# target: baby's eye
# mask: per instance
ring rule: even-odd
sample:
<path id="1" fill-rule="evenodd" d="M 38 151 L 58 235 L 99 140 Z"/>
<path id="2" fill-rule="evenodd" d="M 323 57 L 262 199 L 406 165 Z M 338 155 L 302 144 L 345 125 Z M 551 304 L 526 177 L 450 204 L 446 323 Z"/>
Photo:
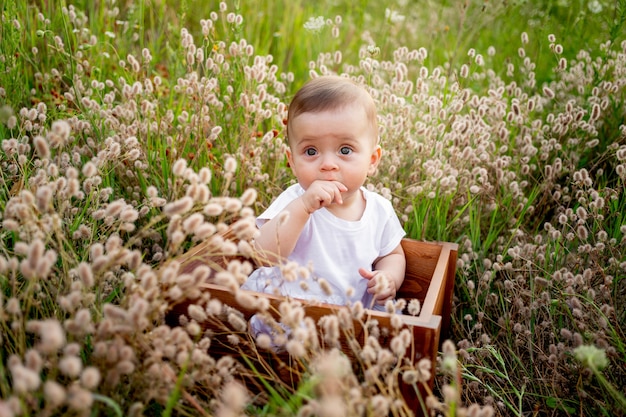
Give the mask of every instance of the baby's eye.
<path id="1" fill-rule="evenodd" d="M 308 148 L 303 152 L 308 156 L 313 156 L 317 154 L 317 151 L 313 148 Z"/>
<path id="2" fill-rule="evenodd" d="M 345 146 L 340 149 L 340 154 L 345 155 L 350 155 L 348 154 L 352 153 L 352 149 L 349 147 Z"/>

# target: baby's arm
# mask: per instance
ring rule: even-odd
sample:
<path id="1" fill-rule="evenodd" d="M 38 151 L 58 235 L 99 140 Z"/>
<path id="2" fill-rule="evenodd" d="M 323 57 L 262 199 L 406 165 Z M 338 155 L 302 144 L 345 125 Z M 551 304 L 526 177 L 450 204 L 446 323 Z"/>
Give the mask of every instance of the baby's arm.
<path id="1" fill-rule="evenodd" d="M 341 193 L 348 189 L 342 183 L 335 181 L 323 181 L 319 180 L 313 182 L 301 196 L 290 202 L 280 214 L 267 222 L 260 228 L 260 232 L 255 241 L 256 247 L 268 262 L 272 263 L 291 254 L 310 215 L 317 210 L 335 203 L 342 204 Z"/>
<path id="2" fill-rule="evenodd" d="M 373 270 L 369 271 L 363 268 L 359 268 L 359 273 L 366 279 L 368 279 L 368 286 L 367 293 L 375 295 L 376 304 L 383 305 L 387 302 L 385 301 L 394 299 L 399 288 L 404 280 L 406 264 L 406 259 L 401 244 L 398 244 L 398 246 L 388 254 L 376 260 L 373 266 Z M 387 282 L 378 282 L 383 279 Z"/>

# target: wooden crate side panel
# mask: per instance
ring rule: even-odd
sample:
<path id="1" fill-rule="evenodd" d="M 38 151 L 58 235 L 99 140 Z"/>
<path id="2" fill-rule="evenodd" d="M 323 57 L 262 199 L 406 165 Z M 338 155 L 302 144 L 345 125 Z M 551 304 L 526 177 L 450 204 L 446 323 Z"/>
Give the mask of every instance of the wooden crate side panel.
<path id="1" fill-rule="evenodd" d="M 412 350 L 408 353 L 412 361 L 427 357 L 436 359 L 437 345 L 432 345 L 433 341 L 438 340 L 441 326 L 441 317 L 437 315 L 417 316 L 400 315 L 403 327 L 409 328 L 414 336 Z M 249 320 L 257 311 L 253 306 L 240 301 L 230 290 L 225 287 L 213 284 L 206 284 L 206 290 L 210 293 L 212 298 L 218 299 L 224 304 L 242 313 L 245 319 Z M 362 325 L 369 320 L 376 320 L 381 328 L 391 329 L 392 314 L 366 309 L 362 320 L 353 320 L 353 329 L 342 329 L 361 342 L 367 337 L 367 329 Z M 338 314 L 339 310 L 345 310 L 350 317 L 348 307 L 321 303 L 315 304 L 297 300 L 293 300 L 301 303 L 307 316 L 313 319 L 316 324 L 323 317 L 330 314 Z M 240 290 L 241 293 L 258 298 L 266 298 L 270 304 L 270 312 L 275 318 L 279 317 L 279 306 L 286 298 L 258 292 Z M 178 325 L 180 316 L 188 316 L 188 308 L 194 301 L 187 300 L 176 305 L 169 315 L 168 325 Z M 227 329 L 223 326 L 213 326 L 209 322 L 201 324 L 217 332 L 223 332 Z M 349 354 L 351 349 L 346 340 L 342 340 L 342 350 Z"/>
<path id="2" fill-rule="evenodd" d="M 247 320 L 258 311 L 253 305 L 246 304 L 244 297 L 241 302 L 234 293 L 226 287 L 216 284 L 207 283 L 202 286 L 212 297 L 219 300 L 223 303 L 236 309 L 241 312 Z M 337 305 L 294 299 L 294 301 L 301 303 L 307 315 L 317 320 L 322 317 L 329 314 L 334 314 L 341 309 L 348 309 L 348 307 Z M 278 318 L 278 306 L 287 299 L 287 297 L 252 291 L 238 290 L 243 294 L 259 298 L 264 298 L 268 300 L 271 306 L 270 310 Z M 385 312 L 370 310 L 366 310 L 365 316 L 372 317 L 385 325 L 389 325 L 392 315 Z M 430 316 L 423 317 L 419 316 L 415 317 L 402 315 L 403 320 L 408 324 L 413 325 L 428 325 L 431 321 Z M 177 304 L 181 306 L 180 312 L 185 310 L 194 301 L 186 300 Z"/>
<path id="3" fill-rule="evenodd" d="M 444 244 L 450 248 L 450 255 L 445 287 L 445 292 L 441 314 L 442 318 L 440 341 L 441 343 L 450 336 L 450 327 L 452 308 L 452 303 L 456 274 L 458 251 L 458 245 L 451 243 Z"/>
<path id="4" fill-rule="evenodd" d="M 432 366 L 431 373 L 431 377 L 427 384 L 432 393 L 436 371 L 435 368 L 437 363 L 438 347 L 440 342 L 441 324 L 441 316 L 432 316 L 433 323 L 428 329 L 421 326 L 412 326 L 413 339 L 418 351 L 426 352 L 427 356 L 431 361 Z M 428 416 L 428 410 L 424 413 L 420 399 L 425 402 L 428 392 L 422 384 L 418 385 L 416 393 L 416 387 L 404 383 L 400 380 L 400 389 L 407 406 L 414 411 L 416 417 L 424 417 Z M 424 357 L 417 354 L 414 358 L 413 364 L 417 364 L 418 361 Z"/>
<path id="5" fill-rule="evenodd" d="M 400 315 L 403 326 L 411 328 L 415 337 L 415 345 L 411 354 L 412 358 L 432 357 L 433 352 L 436 352 L 437 347 L 429 345 L 434 333 L 439 334 L 441 320 L 441 316 L 429 315 L 425 317 L 417 316 Z M 225 287 L 214 284 L 205 284 L 206 291 L 210 293 L 212 298 L 218 299 L 224 304 L 241 312 L 244 318 L 248 321 L 257 311 L 255 307 L 239 300 L 234 293 Z M 301 303 L 306 315 L 318 323 L 322 317 L 331 314 L 338 314 L 338 310 L 346 310 L 349 316 L 350 314 L 348 307 L 321 303 L 314 304 L 306 301 L 294 300 Z M 392 328 L 391 321 L 393 314 L 372 310 L 365 310 L 362 321 L 353 320 L 354 335 L 362 340 L 365 332 L 361 323 L 370 320 L 377 320 L 381 328 Z M 268 300 L 270 305 L 270 312 L 274 317 L 278 318 L 279 305 L 287 298 L 259 292 L 239 290 L 241 293 L 258 298 L 264 298 Z M 173 325 L 177 325 L 176 321 L 179 316 L 183 315 L 188 316 L 188 306 L 194 302 L 187 300 L 176 305 L 175 314 L 171 314 L 171 321 Z"/>
<path id="6" fill-rule="evenodd" d="M 456 257 L 455 244 L 442 244 L 442 248 L 427 294 L 422 306 L 422 309 L 433 314 L 441 315 L 443 313 L 446 295 L 446 290 L 449 288 L 450 282 L 454 280 L 454 274 L 450 273 L 456 270 Z"/>
<path id="7" fill-rule="evenodd" d="M 442 247 L 436 243 L 416 241 L 416 240 L 406 238 L 401 241 L 405 253 L 406 265 L 405 279 L 396 296 L 408 300 L 416 298 L 423 304 L 434 272 L 436 268 Z"/>

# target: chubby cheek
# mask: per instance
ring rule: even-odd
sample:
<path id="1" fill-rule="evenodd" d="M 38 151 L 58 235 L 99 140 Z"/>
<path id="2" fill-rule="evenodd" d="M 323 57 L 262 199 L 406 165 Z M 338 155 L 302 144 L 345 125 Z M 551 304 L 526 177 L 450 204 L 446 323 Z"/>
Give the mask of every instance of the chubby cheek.
<path id="1" fill-rule="evenodd" d="M 287 167 L 291 169 L 292 173 L 295 175 L 297 175 L 296 170 L 297 172 L 297 164 L 294 159 L 293 156 L 293 154 L 289 151 L 286 152 L 287 162 Z"/>
<path id="2" fill-rule="evenodd" d="M 289 167 L 292 173 L 298 180 L 301 186 L 306 189 L 314 179 L 314 175 L 311 171 L 307 166 L 292 159 L 293 160 L 288 160 Z"/>

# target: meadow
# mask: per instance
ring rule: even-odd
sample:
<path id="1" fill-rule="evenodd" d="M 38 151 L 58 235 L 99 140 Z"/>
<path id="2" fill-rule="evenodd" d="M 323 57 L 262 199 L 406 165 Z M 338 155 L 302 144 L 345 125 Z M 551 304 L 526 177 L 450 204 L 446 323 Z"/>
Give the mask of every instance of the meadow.
<path id="1" fill-rule="evenodd" d="M 363 83 L 378 104 L 383 161 L 367 185 L 392 201 L 410 238 L 459 243 L 451 332 L 436 363 L 402 371 L 404 380 L 418 385 L 430 371 L 437 375 L 434 393 L 424 400 L 436 414 L 448 416 L 624 416 L 626 405 L 626 0 L 448 1 L 209 1 L 169 0 L 30 1 L 4 0 L 0 5 L 0 330 L 0 416 L 110 415 L 115 416 L 164 415 L 397 416 L 410 414 L 395 391 L 399 373 L 394 353 L 371 343 L 362 347 L 362 363 L 352 365 L 334 349 L 314 350 L 305 341 L 317 337 L 315 325 L 291 341 L 289 352 L 310 371 L 297 387 L 276 382 L 270 370 L 257 369 L 245 358 L 210 356 L 211 337 L 197 323 L 222 312 L 220 302 L 200 293 L 210 270 L 181 275 L 174 259 L 196 243 L 213 238 L 230 226 L 240 231 L 241 243 L 220 239 L 216 254 L 250 253 L 251 220 L 294 180 L 285 160 L 284 132 L 287 106 L 294 92 L 311 76 L 339 73 Z M 185 325 L 169 328 L 163 321 L 171 302 L 192 295 L 201 297 Z M 249 271 L 249 265 L 232 264 L 220 277 L 235 290 Z M 227 328 L 246 328 L 235 313 L 228 315 Z"/>

